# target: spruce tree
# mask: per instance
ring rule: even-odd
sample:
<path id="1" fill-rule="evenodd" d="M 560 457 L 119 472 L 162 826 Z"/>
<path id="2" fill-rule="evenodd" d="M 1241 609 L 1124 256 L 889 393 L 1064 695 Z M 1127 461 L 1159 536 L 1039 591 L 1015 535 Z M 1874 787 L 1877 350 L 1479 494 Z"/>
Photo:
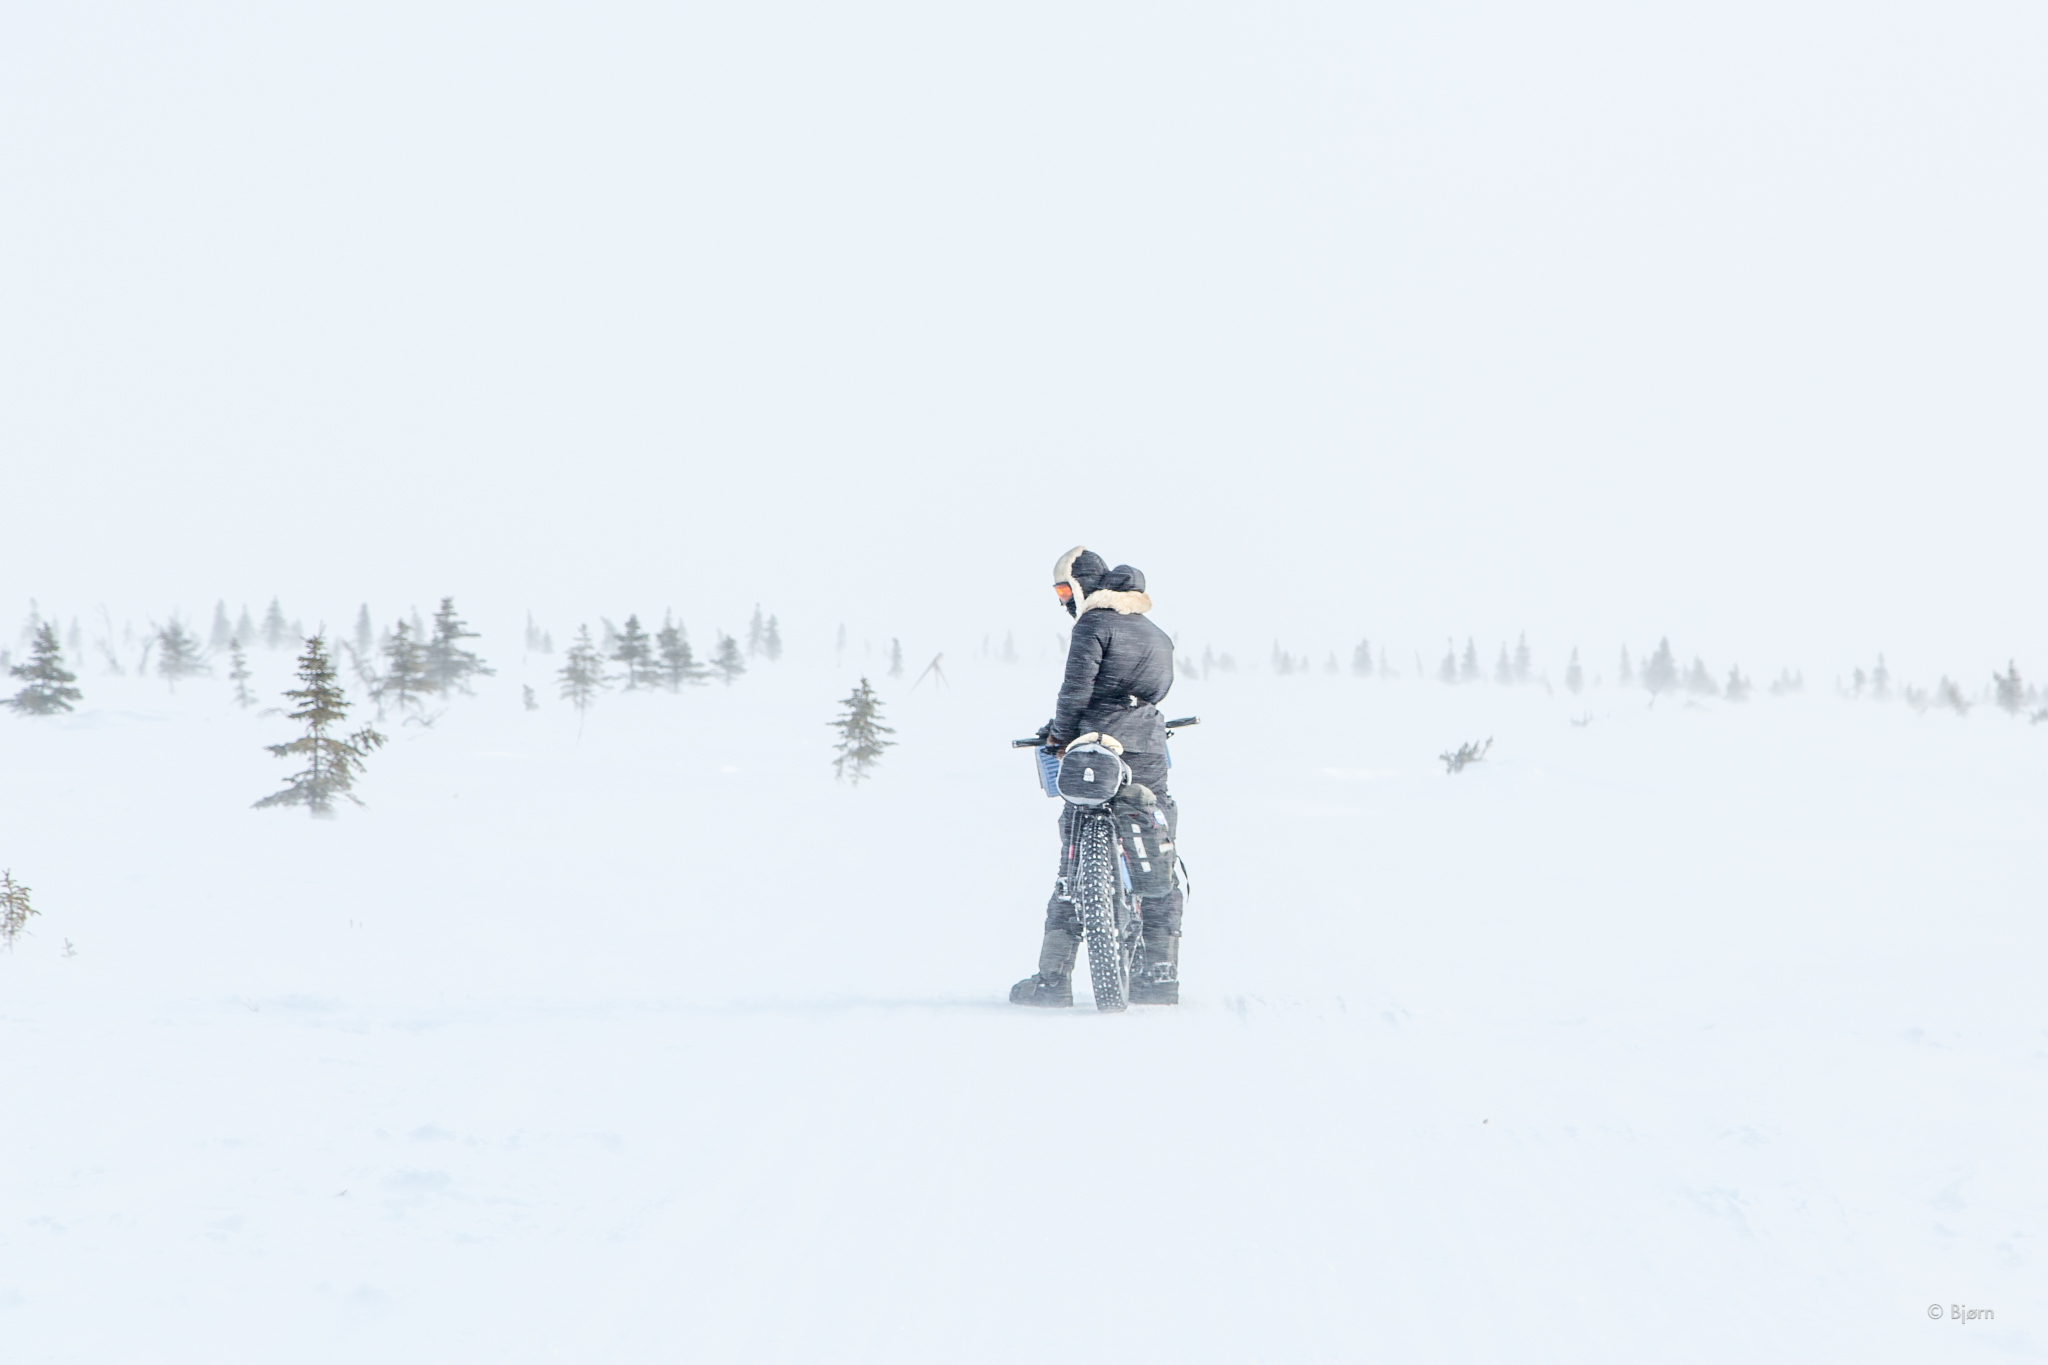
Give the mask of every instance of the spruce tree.
<path id="1" fill-rule="evenodd" d="M 779 631 L 779 622 L 777 617 L 771 615 L 768 620 L 763 641 L 763 652 L 770 662 L 779 661 L 783 651 L 783 644 Z"/>
<path id="2" fill-rule="evenodd" d="M 1461 683 L 1477 683 L 1482 677 L 1481 667 L 1474 640 L 1468 636 L 1468 641 L 1460 667 L 1459 676 Z"/>
<path id="3" fill-rule="evenodd" d="M 1014 641 L 1014 635 L 1011 631 L 1006 636 L 1002 659 L 1005 664 L 1015 664 L 1018 658 Z M 1206 676 L 1207 667 L 1206 662 L 1203 670 Z M 1207 651 L 1205 646 L 1205 660 L 1207 655 Z"/>
<path id="4" fill-rule="evenodd" d="M 683 683 L 701 684 L 705 681 L 708 670 L 696 661 L 684 629 L 673 622 L 672 617 L 665 615 L 664 626 L 655 637 L 659 656 L 661 677 L 671 691 L 679 691 Z"/>
<path id="5" fill-rule="evenodd" d="M 263 640 L 266 648 L 274 650 L 284 647 L 290 632 L 290 628 L 282 612 L 279 600 L 274 597 L 267 610 L 262 624 Z"/>
<path id="6" fill-rule="evenodd" d="M 1447 651 L 1439 667 L 1438 674 L 1439 681 L 1445 684 L 1455 684 L 1458 680 L 1458 667 L 1454 640 L 1447 638 Z"/>
<path id="7" fill-rule="evenodd" d="M 1872 695 L 1874 700 L 1883 701 L 1889 700 L 1891 695 L 1890 682 L 1890 675 L 1885 662 L 1884 656 L 1880 653 L 1872 677 Z"/>
<path id="8" fill-rule="evenodd" d="M 412 623 L 401 619 L 392 631 L 383 648 L 385 672 L 372 689 L 381 715 L 387 702 L 396 706 L 401 712 L 406 706 L 423 707 L 423 695 L 432 688 L 426 670 L 424 649 L 414 637 Z"/>
<path id="9" fill-rule="evenodd" d="M 1685 676 L 1684 683 L 1687 690 L 1697 695 L 1715 696 L 1719 694 L 1719 688 L 1704 664 L 1703 660 L 1696 656 Z"/>
<path id="10" fill-rule="evenodd" d="M 889 669 L 889 677 L 900 679 L 903 673 L 903 666 L 902 651 L 899 639 L 892 638 L 891 647 L 891 659 Z"/>
<path id="11" fill-rule="evenodd" d="M 747 656 L 752 657 L 760 654 L 764 651 L 766 631 L 761 606 L 757 603 L 750 621 L 746 649 Z"/>
<path id="12" fill-rule="evenodd" d="M 238 639 L 231 636 L 229 641 L 230 667 L 229 678 L 235 685 L 234 701 L 239 708 L 248 709 L 257 699 L 247 686 L 252 674 L 247 665 L 246 655 Z"/>
<path id="13" fill-rule="evenodd" d="M 619 633 L 611 657 L 624 666 L 627 690 L 636 690 L 645 682 L 651 682 L 657 674 L 653 647 L 648 636 L 638 621 L 637 614 L 629 614 L 623 631 Z"/>
<path id="14" fill-rule="evenodd" d="M 0 946 L 11 952 L 18 938 L 25 933 L 28 919 L 39 914 L 30 903 L 30 888 L 13 880 L 10 870 L 0 870 Z"/>
<path id="15" fill-rule="evenodd" d="M 2005 674 L 1993 673 L 1996 704 L 2011 714 L 2018 715 L 2026 703 L 2026 690 L 2014 661 L 2009 660 L 2008 670 Z"/>
<path id="16" fill-rule="evenodd" d="M 241 610 L 233 632 L 233 638 L 253 642 L 257 639 L 257 633 L 248 609 L 245 603 Z"/>
<path id="17" fill-rule="evenodd" d="M 232 628 L 226 613 L 224 600 L 218 600 L 211 628 L 208 649 L 216 653 L 228 647 L 233 635 Z"/>
<path id="18" fill-rule="evenodd" d="M 1372 675 L 1374 667 L 1373 657 L 1369 641 L 1362 639 L 1355 649 L 1352 660 L 1352 672 L 1359 677 L 1368 677 Z"/>
<path id="19" fill-rule="evenodd" d="M 881 723 L 881 703 L 864 676 L 856 690 L 842 701 L 843 714 L 828 725 L 838 731 L 840 737 L 834 762 L 835 776 L 856 785 L 868 775 L 887 747 L 892 747 L 895 742 L 881 737 L 895 732 Z"/>
<path id="20" fill-rule="evenodd" d="M 54 625 L 49 622 L 41 622 L 32 637 L 31 656 L 27 662 L 9 666 L 10 675 L 25 680 L 26 686 L 4 704 L 24 715 L 46 715 L 72 711 L 74 702 L 82 699 L 82 692 L 72 685 L 77 677 L 64 668 L 61 648 Z"/>
<path id="21" fill-rule="evenodd" d="M 1578 652 L 1575 646 L 1571 652 L 1570 660 L 1566 671 L 1565 680 L 1567 690 L 1574 695 L 1582 694 L 1584 687 L 1584 677 L 1582 668 L 1578 658 Z"/>
<path id="22" fill-rule="evenodd" d="M 365 603 L 360 606 L 354 629 L 354 649 L 359 656 L 366 658 L 371 654 L 375 641 L 373 626 L 366 602 Z"/>
<path id="23" fill-rule="evenodd" d="M 1642 671 L 1642 685 L 1655 695 L 1674 690 L 1679 680 L 1678 668 L 1667 638 L 1660 640 L 1659 648 L 1645 664 Z"/>
<path id="24" fill-rule="evenodd" d="M 287 690 L 284 695 L 300 704 L 289 718 L 303 724 L 306 732 L 293 742 L 265 746 L 275 757 L 305 756 L 306 768 L 288 778 L 286 788 L 254 803 L 254 808 L 304 804 L 315 818 L 331 816 L 337 796 L 363 805 L 351 790 L 368 754 L 385 742 L 385 737 L 366 727 L 344 737 L 331 733 L 343 720 L 350 706 L 337 682 L 335 670 L 321 635 L 309 637 L 298 663 L 299 688 Z"/>
<path id="25" fill-rule="evenodd" d="M 720 632 L 718 636 L 718 647 L 709 665 L 718 675 L 721 682 L 728 686 L 747 669 L 737 641 L 732 637 Z"/>
<path id="26" fill-rule="evenodd" d="M 1730 673 L 1723 692 L 1730 702 L 1746 702 L 1753 690 L 1753 684 L 1740 672 L 1739 667 L 1731 666 Z"/>
<path id="27" fill-rule="evenodd" d="M 155 633 L 158 649 L 157 670 L 173 688 L 179 679 L 211 671 L 203 660 L 198 639 L 174 617 Z"/>
<path id="28" fill-rule="evenodd" d="M 554 651 L 550 634 L 537 626 L 529 610 L 527 618 L 525 645 L 528 652 L 537 652 L 551 655 Z"/>
<path id="29" fill-rule="evenodd" d="M 575 705 L 579 718 L 579 736 L 584 714 L 600 692 L 611 682 L 603 670 L 603 658 L 592 638 L 588 625 L 579 627 L 578 636 L 566 653 L 564 666 L 559 672 L 560 696 Z"/>
<path id="30" fill-rule="evenodd" d="M 424 650 L 424 664 L 429 685 L 435 690 L 444 693 L 458 687 L 466 693 L 470 693 L 469 680 L 475 676 L 492 676 L 495 671 L 482 663 L 476 654 L 460 648 L 461 640 L 479 638 L 456 614 L 452 597 L 444 597 L 433 619 L 433 632 Z"/>
<path id="31" fill-rule="evenodd" d="M 1498 658 L 1494 674 L 1494 682 L 1498 685 L 1512 685 L 1514 677 L 1507 648 L 1503 643 Z"/>
<path id="32" fill-rule="evenodd" d="M 1526 684 L 1532 680 L 1532 655 L 1526 640 L 1526 633 L 1521 633 L 1518 637 L 1518 641 L 1514 656 L 1514 681 L 1519 684 Z"/>

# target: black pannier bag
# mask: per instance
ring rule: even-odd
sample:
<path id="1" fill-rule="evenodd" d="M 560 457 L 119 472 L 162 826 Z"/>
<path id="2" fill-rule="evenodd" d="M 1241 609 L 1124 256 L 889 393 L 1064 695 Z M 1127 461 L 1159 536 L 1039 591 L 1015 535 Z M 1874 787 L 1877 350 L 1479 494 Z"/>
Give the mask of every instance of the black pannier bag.
<path id="1" fill-rule="evenodd" d="M 1091 807 L 1104 805 L 1113 799 L 1129 778 L 1129 770 L 1116 749 L 1094 742 L 1098 737 L 1091 734 L 1068 746 L 1060 765 L 1058 780 L 1059 793 L 1069 804 Z"/>
<path id="2" fill-rule="evenodd" d="M 1163 897 L 1171 893 L 1173 886 L 1173 870 L 1176 856 L 1165 812 L 1156 805 L 1120 799 L 1112 809 L 1133 895 L 1143 898 Z"/>

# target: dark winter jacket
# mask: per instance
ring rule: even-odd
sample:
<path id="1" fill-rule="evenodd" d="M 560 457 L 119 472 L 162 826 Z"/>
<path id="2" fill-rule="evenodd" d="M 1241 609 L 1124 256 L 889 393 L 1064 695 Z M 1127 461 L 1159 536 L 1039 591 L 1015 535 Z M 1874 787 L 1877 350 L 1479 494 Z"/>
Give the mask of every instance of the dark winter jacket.
<path id="1" fill-rule="evenodd" d="M 1164 753 L 1165 729 L 1157 704 L 1165 699 L 1173 680 L 1171 637 L 1145 617 L 1151 606 L 1142 573 L 1126 565 L 1107 570 L 1100 558 L 1078 546 L 1057 562 L 1055 582 L 1067 582 L 1074 586 L 1077 612 L 1051 737 L 1062 744 L 1091 731 L 1113 735 L 1129 752 Z"/>

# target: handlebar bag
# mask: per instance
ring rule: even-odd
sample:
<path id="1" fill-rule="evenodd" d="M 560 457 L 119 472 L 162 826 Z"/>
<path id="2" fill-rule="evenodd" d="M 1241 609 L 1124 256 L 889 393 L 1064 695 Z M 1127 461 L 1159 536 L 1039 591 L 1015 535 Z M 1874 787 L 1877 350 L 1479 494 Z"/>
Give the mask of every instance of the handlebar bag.
<path id="1" fill-rule="evenodd" d="M 1058 791 L 1064 800 L 1075 806 L 1092 807 L 1104 805 L 1111 801 L 1130 779 L 1130 770 L 1119 754 L 1099 743 L 1075 743 L 1068 748 L 1061 762 L 1058 778 Z"/>

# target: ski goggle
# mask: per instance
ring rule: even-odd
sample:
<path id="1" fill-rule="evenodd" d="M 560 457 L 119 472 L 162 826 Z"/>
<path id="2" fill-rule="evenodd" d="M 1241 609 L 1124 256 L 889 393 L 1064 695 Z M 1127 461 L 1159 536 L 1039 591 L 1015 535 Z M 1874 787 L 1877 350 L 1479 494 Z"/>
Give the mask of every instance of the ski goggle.
<path id="1" fill-rule="evenodd" d="M 1074 596 L 1073 589 L 1070 583 L 1062 581 L 1054 585 L 1054 592 L 1062 604 L 1071 604 Z"/>

